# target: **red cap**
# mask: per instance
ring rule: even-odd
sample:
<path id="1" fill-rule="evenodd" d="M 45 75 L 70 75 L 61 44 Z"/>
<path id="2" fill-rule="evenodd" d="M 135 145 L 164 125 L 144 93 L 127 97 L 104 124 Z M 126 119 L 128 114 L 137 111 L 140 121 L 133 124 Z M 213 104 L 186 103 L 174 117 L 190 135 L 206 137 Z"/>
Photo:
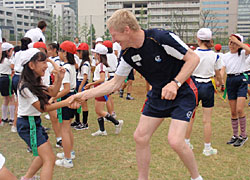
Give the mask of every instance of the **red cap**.
<path id="1" fill-rule="evenodd" d="M 111 41 L 107 40 L 103 42 L 103 45 L 107 47 L 108 48 L 112 48 L 113 45 Z"/>
<path id="2" fill-rule="evenodd" d="M 250 44 L 246 43 L 247 46 L 250 47 Z"/>
<path id="3" fill-rule="evenodd" d="M 37 42 L 33 44 L 33 48 L 45 48 L 43 49 L 47 50 L 46 44 L 42 42 Z"/>
<path id="4" fill-rule="evenodd" d="M 60 48 L 65 51 L 72 54 L 76 54 L 76 47 L 74 43 L 70 41 L 63 41 L 65 42 L 61 43 Z"/>
<path id="5" fill-rule="evenodd" d="M 217 44 L 214 46 L 215 50 L 219 51 L 220 50 L 221 50 L 222 47 L 221 44 Z"/>
<path id="6" fill-rule="evenodd" d="M 87 43 L 82 43 L 78 46 L 77 50 L 89 50 L 89 47 Z"/>

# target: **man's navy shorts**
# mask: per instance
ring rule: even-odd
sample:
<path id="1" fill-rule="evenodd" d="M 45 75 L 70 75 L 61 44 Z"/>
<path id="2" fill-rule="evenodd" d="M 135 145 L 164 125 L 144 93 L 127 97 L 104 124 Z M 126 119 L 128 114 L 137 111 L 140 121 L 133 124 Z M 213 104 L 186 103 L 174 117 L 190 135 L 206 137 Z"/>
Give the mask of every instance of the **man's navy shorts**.
<path id="1" fill-rule="evenodd" d="M 150 91 L 149 91 L 147 95 L 147 99 L 144 105 L 142 112 L 143 115 L 151 117 L 159 118 L 163 118 L 170 117 L 173 119 L 175 119 L 189 122 L 197 103 L 196 96 L 194 90 L 197 94 L 197 89 L 194 83 L 192 88 L 185 82 L 180 88 L 177 93 L 176 99 L 172 100 L 165 100 L 161 99 L 161 89 L 155 90 L 154 88 Z"/>
<path id="2" fill-rule="evenodd" d="M 30 140 L 30 126 L 28 118 L 28 116 L 24 116 L 22 117 L 18 117 L 17 122 L 17 131 L 19 135 L 26 143 L 29 147 L 31 147 Z M 37 147 L 38 147 L 48 141 L 48 136 L 41 124 L 41 120 L 40 116 L 35 116 L 36 129 Z"/>

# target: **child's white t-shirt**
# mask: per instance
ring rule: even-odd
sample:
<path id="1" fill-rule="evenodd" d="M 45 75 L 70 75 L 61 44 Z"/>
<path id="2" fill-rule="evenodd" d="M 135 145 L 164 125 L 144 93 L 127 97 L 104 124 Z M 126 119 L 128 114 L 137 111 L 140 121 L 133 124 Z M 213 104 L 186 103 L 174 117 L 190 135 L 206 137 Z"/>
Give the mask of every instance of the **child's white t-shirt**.
<path id="1" fill-rule="evenodd" d="M 100 79 L 100 74 L 101 72 L 105 72 L 105 81 L 109 80 L 108 79 L 108 73 L 107 68 L 103 63 L 99 63 L 96 67 L 94 73 L 93 81 L 96 81 Z"/>
<path id="2" fill-rule="evenodd" d="M 22 95 L 19 90 L 17 90 L 18 98 L 18 117 L 25 116 L 40 116 L 41 114 L 41 112 L 36 109 L 32 104 L 38 101 L 39 101 L 38 97 L 33 94 L 32 93 L 28 88 L 24 88 L 22 91 Z"/>
<path id="3" fill-rule="evenodd" d="M 89 62 L 87 61 L 85 61 L 81 68 L 82 69 L 79 69 L 77 77 L 77 79 L 82 80 L 83 80 L 84 76 L 84 74 L 87 74 L 87 78 L 89 78 L 86 80 L 90 80 L 91 76 L 91 67 Z"/>

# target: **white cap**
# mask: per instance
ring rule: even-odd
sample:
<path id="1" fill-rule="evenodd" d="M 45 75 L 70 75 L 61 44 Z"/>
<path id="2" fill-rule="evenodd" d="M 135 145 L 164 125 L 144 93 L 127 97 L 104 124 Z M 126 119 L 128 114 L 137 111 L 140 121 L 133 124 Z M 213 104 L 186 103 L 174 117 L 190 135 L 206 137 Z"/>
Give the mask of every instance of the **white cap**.
<path id="1" fill-rule="evenodd" d="M 22 52 L 21 60 L 21 64 L 22 66 L 29 62 L 33 56 L 39 52 L 40 52 L 40 50 L 36 48 L 32 48 L 28 49 Z"/>
<path id="2" fill-rule="evenodd" d="M 103 42 L 103 39 L 100 37 L 99 36 L 96 40 L 96 42 Z"/>
<path id="3" fill-rule="evenodd" d="M 212 33 L 210 29 L 208 28 L 201 28 L 197 33 L 197 38 L 201 40 L 211 40 L 212 38 Z"/>
<path id="4" fill-rule="evenodd" d="M 238 37 L 238 39 L 239 37 L 242 43 L 244 40 L 243 36 L 239 34 L 233 34 L 233 35 Z"/>
<path id="5" fill-rule="evenodd" d="M 13 48 L 15 47 L 11 44 L 7 42 L 4 42 L 2 45 L 2 51 L 6 51 Z"/>
<path id="6" fill-rule="evenodd" d="M 95 49 L 91 49 L 92 52 L 97 53 L 103 55 L 107 54 L 108 52 L 108 48 L 105 46 L 101 44 L 96 44 Z"/>

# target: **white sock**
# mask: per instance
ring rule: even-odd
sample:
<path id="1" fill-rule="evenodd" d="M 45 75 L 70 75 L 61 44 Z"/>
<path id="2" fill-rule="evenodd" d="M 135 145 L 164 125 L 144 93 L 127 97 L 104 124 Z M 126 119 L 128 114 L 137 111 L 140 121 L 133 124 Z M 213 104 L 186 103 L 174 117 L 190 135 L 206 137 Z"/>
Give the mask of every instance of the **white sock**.
<path id="1" fill-rule="evenodd" d="M 58 142 L 58 141 L 62 140 L 62 137 L 56 137 L 56 141 Z"/>
<path id="2" fill-rule="evenodd" d="M 190 144 L 190 139 L 185 139 L 186 144 L 190 145 L 188 144 Z"/>
<path id="3" fill-rule="evenodd" d="M 211 147 L 211 143 L 204 143 L 204 146 L 205 150 L 209 150 Z"/>
<path id="4" fill-rule="evenodd" d="M 10 119 L 13 120 L 14 120 L 15 114 L 15 105 L 9 105 Z"/>
<path id="5" fill-rule="evenodd" d="M 191 180 L 203 180 L 203 178 L 199 175 L 198 177 L 194 179 L 192 177 Z"/>
<path id="6" fill-rule="evenodd" d="M 4 119 L 4 120 L 8 118 L 7 114 L 8 112 L 8 106 L 4 105 L 2 105 L 2 119 Z"/>

